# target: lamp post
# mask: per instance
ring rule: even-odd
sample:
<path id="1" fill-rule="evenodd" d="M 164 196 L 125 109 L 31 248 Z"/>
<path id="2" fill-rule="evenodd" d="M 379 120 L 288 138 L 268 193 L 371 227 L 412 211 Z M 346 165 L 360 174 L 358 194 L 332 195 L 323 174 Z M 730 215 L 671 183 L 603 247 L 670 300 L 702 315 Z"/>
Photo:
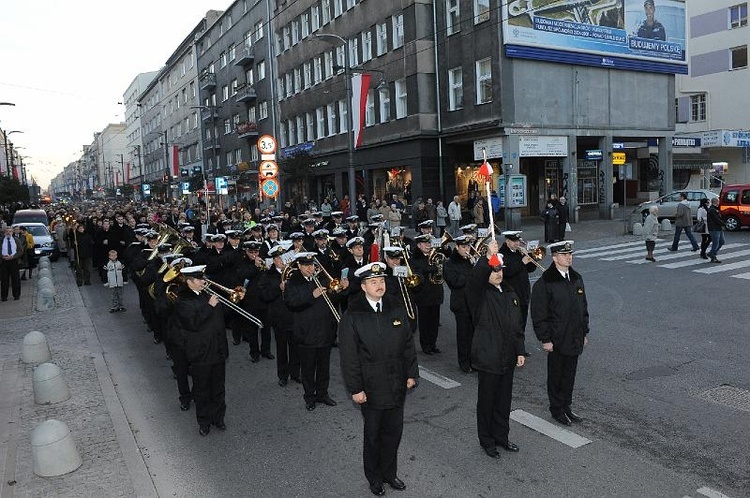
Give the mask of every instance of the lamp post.
<path id="1" fill-rule="evenodd" d="M 12 174 L 13 159 L 12 152 L 13 148 L 11 143 L 11 153 L 9 157 L 8 142 L 8 135 L 15 133 L 23 133 L 23 131 L 15 130 L 10 130 L 12 131 L 3 132 L 3 138 L 5 155 L 6 165 L 6 173 L 9 178 Z"/>
<path id="2" fill-rule="evenodd" d="M 348 166 L 347 172 L 348 174 L 349 203 L 350 209 L 356 201 L 356 188 L 354 158 L 354 142 L 353 127 L 352 104 L 352 94 L 351 71 L 349 41 L 339 35 L 330 33 L 320 33 L 313 36 L 316 38 L 323 39 L 334 39 L 339 41 L 344 44 L 345 50 L 345 68 L 346 88 L 347 128 Z"/>

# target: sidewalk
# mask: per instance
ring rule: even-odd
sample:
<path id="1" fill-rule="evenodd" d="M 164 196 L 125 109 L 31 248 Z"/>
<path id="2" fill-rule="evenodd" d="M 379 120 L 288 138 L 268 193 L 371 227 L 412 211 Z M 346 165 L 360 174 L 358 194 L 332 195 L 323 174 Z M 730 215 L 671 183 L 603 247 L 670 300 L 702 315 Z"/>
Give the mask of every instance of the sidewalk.
<path id="1" fill-rule="evenodd" d="M 66 260 L 62 259 L 52 265 L 53 279 L 56 290 L 56 308 L 48 312 L 38 312 L 34 310 L 36 277 L 29 281 L 23 281 L 21 300 L 1 303 L 0 312 L 2 326 L 0 334 L 0 473 L 0 498 L 50 496 L 157 496 L 140 452 L 136 445 L 110 377 L 98 338 Z M 45 478 L 34 475 L 30 434 L 36 426 L 47 419 L 56 419 L 68 424 L 83 462 L 79 469 L 64 476 Z M 52 362 L 60 367 L 71 395 L 69 400 L 53 405 L 35 405 L 33 399 L 33 367 L 20 362 L 23 337 L 33 329 L 45 334 L 52 353 Z"/>

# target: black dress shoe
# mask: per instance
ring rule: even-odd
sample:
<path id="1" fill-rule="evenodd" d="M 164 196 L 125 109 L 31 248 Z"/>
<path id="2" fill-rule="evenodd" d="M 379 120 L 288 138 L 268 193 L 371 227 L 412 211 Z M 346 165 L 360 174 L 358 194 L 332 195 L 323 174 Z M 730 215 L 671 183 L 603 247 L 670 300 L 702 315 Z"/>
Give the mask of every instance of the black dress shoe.
<path id="1" fill-rule="evenodd" d="M 271 360 L 275 359 L 275 356 L 269 352 L 270 353 L 265 353 L 261 354 L 262 357 L 267 359 Z"/>
<path id="2" fill-rule="evenodd" d="M 337 402 L 333 400 L 333 399 L 326 395 L 327 396 L 319 397 L 318 401 L 328 406 L 336 406 Z"/>
<path id="3" fill-rule="evenodd" d="M 553 418 L 562 424 L 568 426 L 572 425 L 571 421 L 565 413 L 563 413 L 559 414 L 553 415 Z"/>
<path id="4" fill-rule="evenodd" d="M 423 349 L 423 353 L 426 355 L 433 355 L 434 353 L 432 349 Z"/>
<path id="5" fill-rule="evenodd" d="M 303 383 L 302 382 L 300 377 L 298 376 L 290 376 L 291 380 L 299 384 Z"/>
<path id="6" fill-rule="evenodd" d="M 259 362 L 260 356 L 257 354 L 250 353 L 250 358 L 252 363 L 256 363 Z"/>
<path id="7" fill-rule="evenodd" d="M 241 340 L 237 339 L 233 339 L 233 345 L 239 345 L 241 344 Z"/>
<path id="8" fill-rule="evenodd" d="M 459 368 L 465 373 L 469 374 L 474 372 L 474 370 L 469 366 L 463 366 Z"/>
<path id="9" fill-rule="evenodd" d="M 315 402 L 307 402 L 306 405 L 306 410 L 309 411 L 313 411 L 315 408 L 316 407 Z"/>
<path id="10" fill-rule="evenodd" d="M 583 417 L 580 416 L 574 413 L 570 410 L 566 410 L 565 414 L 571 422 L 579 423 L 583 421 Z"/>
<path id="11" fill-rule="evenodd" d="M 439 354 L 443 352 L 439 349 L 440 348 L 435 347 L 434 346 L 431 350 L 432 353 L 435 354 Z"/>
<path id="12" fill-rule="evenodd" d="M 371 484 L 370 486 L 370 490 L 374 495 L 381 496 L 385 494 L 385 491 L 382 484 Z"/>
<path id="13" fill-rule="evenodd" d="M 394 478 L 390 480 L 386 480 L 387 484 L 392 488 L 396 490 L 405 490 L 406 486 L 404 482 L 397 477 L 394 477 Z"/>
<path id="14" fill-rule="evenodd" d="M 223 421 L 212 424 L 216 427 L 216 428 L 223 431 L 227 428 L 224 422 Z"/>
<path id="15" fill-rule="evenodd" d="M 501 447 L 510 452 L 517 452 L 519 451 L 519 447 L 515 444 L 509 441 L 500 444 Z"/>
<path id="16" fill-rule="evenodd" d="M 283 387 L 287 386 L 288 382 L 288 380 L 284 378 L 285 379 L 279 379 L 278 384 L 279 386 Z"/>
<path id="17" fill-rule="evenodd" d="M 190 408 L 190 401 L 186 401 L 181 403 L 180 408 L 183 411 L 188 411 Z"/>
<path id="18" fill-rule="evenodd" d="M 208 425 L 204 426 L 200 426 L 199 429 L 199 433 L 201 436 L 205 436 L 209 434 L 210 430 L 210 426 Z"/>
<path id="19" fill-rule="evenodd" d="M 500 454 L 496 447 L 484 447 L 483 449 L 488 456 L 494 459 L 496 459 L 500 458 Z"/>

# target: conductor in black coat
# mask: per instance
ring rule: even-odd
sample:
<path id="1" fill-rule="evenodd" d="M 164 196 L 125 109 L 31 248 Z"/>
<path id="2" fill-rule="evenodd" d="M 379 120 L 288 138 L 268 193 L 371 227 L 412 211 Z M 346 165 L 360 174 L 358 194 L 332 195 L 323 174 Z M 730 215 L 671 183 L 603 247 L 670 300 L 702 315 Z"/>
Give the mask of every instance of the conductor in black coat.
<path id="1" fill-rule="evenodd" d="M 551 415 L 564 426 L 583 419 L 571 411 L 572 395 L 577 368 L 578 358 L 587 342 L 587 335 L 589 331 L 589 318 L 586 294 L 582 276 L 571 267 L 573 258 L 573 241 L 564 241 L 548 246 L 554 262 L 533 285 L 531 303 L 531 314 L 535 333 L 547 354 L 547 386 Z"/>
<path id="2" fill-rule="evenodd" d="M 474 325 L 474 336 L 472 346 L 472 367 L 479 371 L 477 409 L 477 426 L 479 442 L 487 455 L 493 458 L 499 458 L 498 446 L 512 452 L 518 451 L 518 446 L 508 440 L 514 369 L 525 364 L 524 332 L 520 325 L 520 302 L 514 291 L 503 282 L 503 259 L 498 253 L 497 241 L 493 240 L 488 245 L 487 256 L 479 258 L 470 275 L 465 292 Z"/>
<path id="3" fill-rule="evenodd" d="M 373 494 L 384 495 L 383 482 L 388 483 L 393 489 L 402 490 L 407 486 L 397 477 L 397 454 L 403 430 L 403 409 L 407 390 L 415 387 L 418 374 L 418 368 L 413 336 L 406 312 L 399 300 L 386 294 L 385 272 L 387 267 L 382 263 L 374 262 L 357 271 L 363 292 L 352 300 L 339 325 L 341 364 L 345 384 L 354 402 L 360 405 L 364 420 L 363 462 L 365 474 Z"/>
<path id="4" fill-rule="evenodd" d="M 228 352 L 223 310 L 217 297 L 201 291 L 205 285 L 203 278 L 204 266 L 182 268 L 181 272 L 185 279 L 185 285 L 179 293 L 175 306 L 175 323 L 184 338 L 186 356 L 191 368 L 193 383 L 193 395 L 200 436 L 208 435 L 211 424 L 221 430 L 225 430 L 225 368 Z"/>

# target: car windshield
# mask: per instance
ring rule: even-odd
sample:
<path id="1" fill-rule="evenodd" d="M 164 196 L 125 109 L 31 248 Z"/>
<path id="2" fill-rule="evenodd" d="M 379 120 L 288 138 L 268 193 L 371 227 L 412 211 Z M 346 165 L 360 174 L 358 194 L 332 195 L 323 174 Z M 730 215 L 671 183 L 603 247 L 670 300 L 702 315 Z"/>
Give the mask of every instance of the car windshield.
<path id="1" fill-rule="evenodd" d="M 26 226 L 27 231 L 33 235 L 31 236 L 49 236 L 49 234 L 46 228 L 42 226 Z"/>

